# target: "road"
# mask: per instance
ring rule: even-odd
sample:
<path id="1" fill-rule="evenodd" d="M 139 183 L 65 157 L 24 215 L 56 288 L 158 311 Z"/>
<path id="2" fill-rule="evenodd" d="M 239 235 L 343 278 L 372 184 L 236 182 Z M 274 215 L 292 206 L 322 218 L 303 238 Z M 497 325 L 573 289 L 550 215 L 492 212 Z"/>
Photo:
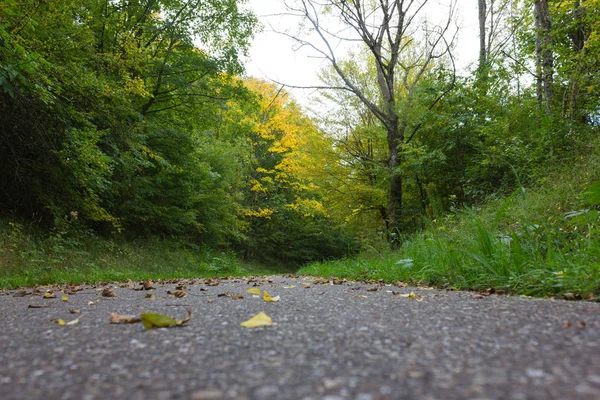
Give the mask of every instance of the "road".
<path id="1" fill-rule="evenodd" d="M 536 299 L 358 282 L 332 281 L 307 277 L 279 276 L 258 278 L 202 279 L 155 283 L 146 291 L 138 283 L 91 286 L 16 290 L 0 292 L 0 397 L 4 399 L 266 399 L 270 400 L 287 399 L 600 399 L 600 307 L 599 303 Z M 111 313 L 137 316 L 146 312 L 167 314 L 179 320 L 187 316 L 186 308 L 192 312 L 191 320 L 182 326 L 147 330 L 141 323 L 121 325 L 108 322 Z M 273 325 L 249 329 L 239 325 L 261 311 L 272 317 Z M 278 302 L 269 302 L 247 291 L 252 288 L 266 289 L 271 296 L 281 296 Z M 187 297 L 178 298 L 170 293 L 183 284 Z M 113 287 L 114 297 L 104 296 L 106 287 Z M 50 289 L 56 298 L 42 297 Z M 59 318 L 66 323 L 76 320 L 73 325 L 59 325 Z"/>

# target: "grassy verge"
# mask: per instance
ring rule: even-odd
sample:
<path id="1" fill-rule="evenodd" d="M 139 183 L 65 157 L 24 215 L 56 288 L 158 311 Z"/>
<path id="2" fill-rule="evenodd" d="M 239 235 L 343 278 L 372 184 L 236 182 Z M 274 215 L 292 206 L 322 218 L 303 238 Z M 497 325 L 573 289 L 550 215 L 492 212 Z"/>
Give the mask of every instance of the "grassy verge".
<path id="1" fill-rule="evenodd" d="M 27 286 L 51 284 L 137 280 L 250 275 L 262 275 L 286 272 L 290 271 L 242 262 L 232 253 L 219 252 L 205 248 L 192 248 L 173 241 L 156 239 L 146 239 L 138 241 L 120 241 L 103 239 L 88 233 L 78 233 L 62 234 L 55 232 L 49 235 L 33 231 L 18 223 L 5 221 L 0 221 L 0 288 L 5 289 Z"/>
<path id="2" fill-rule="evenodd" d="M 528 191 L 521 187 L 510 197 L 493 201 L 479 209 L 465 210 L 431 222 L 423 232 L 406 240 L 399 251 L 390 252 L 365 251 L 358 258 L 315 263 L 303 267 L 298 273 L 354 279 L 382 279 L 386 281 L 422 282 L 430 285 L 460 289 L 493 289 L 509 293 L 536 296 L 559 296 L 600 300 L 600 238 L 598 212 L 600 201 L 600 184 L 591 185 L 600 178 L 600 163 L 594 161 L 547 178 L 538 188 Z"/>

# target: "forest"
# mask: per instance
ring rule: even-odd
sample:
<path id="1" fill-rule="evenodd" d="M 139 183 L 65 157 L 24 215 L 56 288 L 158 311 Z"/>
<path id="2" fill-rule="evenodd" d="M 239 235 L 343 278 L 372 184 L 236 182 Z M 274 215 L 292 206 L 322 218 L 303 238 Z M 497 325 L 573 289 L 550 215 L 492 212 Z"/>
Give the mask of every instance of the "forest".
<path id="1" fill-rule="evenodd" d="M 290 272 L 364 279 L 404 280 L 460 288 L 489 288 L 526 294 L 598 299 L 600 295 L 600 237 L 597 232 L 600 204 L 600 94 L 600 0 L 469 0 L 479 12 L 479 59 L 469 71 L 456 68 L 456 1 L 448 1 L 441 22 L 431 22 L 422 15 L 428 0 L 306 0 L 286 2 L 289 14 L 303 29 L 281 32 L 327 61 L 312 110 L 298 104 L 285 84 L 249 77 L 243 68 L 247 50 L 261 25 L 244 0 L 3 0 L 0 8 L 0 266 L 2 287 L 69 281 L 124 279 L 135 276 L 166 276 Z M 349 51 L 339 51 L 341 42 L 353 44 Z"/>

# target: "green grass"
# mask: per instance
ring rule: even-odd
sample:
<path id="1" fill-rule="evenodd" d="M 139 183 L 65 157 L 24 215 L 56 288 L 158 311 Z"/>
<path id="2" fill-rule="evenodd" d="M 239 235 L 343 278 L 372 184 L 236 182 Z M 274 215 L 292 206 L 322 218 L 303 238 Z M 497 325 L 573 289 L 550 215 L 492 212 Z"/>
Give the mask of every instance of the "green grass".
<path id="1" fill-rule="evenodd" d="M 196 248 L 170 240 L 148 239 L 133 241 L 100 238 L 88 232 L 44 234 L 14 222 L 0 221 L 0 288 L 5 289 L 49 284 L 107 282 L 133 280 L 255 275 L 265 275 L 293 271 L 240 261 L 233 253 L 221 252 L 202 247 Z"/>
<path id="2" fill-rule="evenodd" d="M 537 188 L 527 191 L 521 187 L 507 198 L 495 200 L 478 209 L 464 210 L 429 223 L 423 232 L 406 239 L 398 251 L 378 251 L 371 249 L 352 259 L 313 263 L 302 268 L 299 274 L 356 279 L 382 279 L 387 282 L 403 281 L 459 289 L 494 289 L 509 293 L 536 296 L 558 296 L 570 293 L 567 297 L 600 300 L 600 229 L 597 210 L 600 196 L 600 184 L 594 185 L 596 197 L 585 193 L 592 183 L 600 179 L 600 162 L 589 160 L 586 164 L 567 169 L 545 179 Z"/>

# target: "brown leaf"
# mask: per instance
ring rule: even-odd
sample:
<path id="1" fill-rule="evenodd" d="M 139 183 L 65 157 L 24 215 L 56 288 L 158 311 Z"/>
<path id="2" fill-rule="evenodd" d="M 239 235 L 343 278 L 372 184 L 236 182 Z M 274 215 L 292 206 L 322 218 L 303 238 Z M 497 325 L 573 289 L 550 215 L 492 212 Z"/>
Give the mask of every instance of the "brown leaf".
<path id="1" fill-rule="evenodd" d="M 407 283 L 399 281 L 398 281 L 393 284 L 397 287 L 401 288 L 403 287 L 407 287 L 408 285 Z"/>
<path id="2" fill-rule="evenodd" d="M 377 287 L 369 287 L 371 288 L 367 288 L 366 291 L 373 292 L 377 291 L 380 289 Z"/>
<path id="3" fill-rule="evenodd" d="M 52 306 L 55 302 L 51 302 L 44 305 L 34 305 L 32 304 L 28 305 L 28 308 L 38 309 L 39 308 L 48 308 Z"/>
<path id="4" fill-rule="evenodd" d="M 154 286 L 152 281 L 151 280 L 147 280 L 142 283 L 143 289 L 144 290 L 149 290 L 154 289 Z"/>
<path id="5" fill-rule="evenodd" d="M 217 297 L 229 297 L 233 300 L 240 300 L 244 298 L 241 294 L 232 293 L 226 292 L 227 293 L 222 293 L 217 295 Z"/>
<path id="6" fill-rule="evenodd" d="M 120 288 L 133 287 L 134 285 L 133 281 L 129 280 L 126 282 L 120 283 L 119 286 Z"/>
<path id="7" fill-rule="evenodd" d="M 187 296 L 189 294 L 183 290 L 179 290 L 180 289 L 176 290 L 172 290 L 174 291 L 168 290 L 167 293 L 172 295 L 177 298 L 182 298 Z"/>
<path id="8" fill-rule="evenodd" d="M 577 323 L 576 327 L 580 329 L 584 329 L 586 326 L 586 325 L 585 321 L 582 320 Z"/>
<path id="9" fill-rule="evenodd" d="M 111 313 L 110 316 L 110 323 L 113 324 L 128 324 L 141 322 L 141 319 L 135 316 L 130 316 L 122 315 L 115 313 Z"/>
<path id="10" fill-rule="evenodd" d="M 28 292 L 25 290 L 21 290 L 19 291 L 14 293 L 13 296 L 14 297 L 24 297 L 32 294 L 32 292 Z"/>
<path id="11" fill-rule="evenodd" d="M 50 298 L 56 298 L 56 295 L 50 290 L 49 290 L 45 292 L 43 297 L 47 299 Z"/>
<path id="12" fill-rule="evenodd" d="M 81 312 L 81 310 L 80 309 L 76 309 L 72 308 L 73 309 L 69 309 L 69 312 L 72 314 L 77 314 Z"/>
<path id="13" fill-rule="evenodd" d="M 596 298 L 595 294 L 593 292 L 589 292 L 585 297 L 586 300 L 595 300 Z"/>
<path id="14" fill-rule="evenodd" d="M 182 283 L 181 283 L 177 285 L 175 289 L 177 290 L 181 290 L 183 291 L 186 287 L 186 285 Z"/>
<path id="15" fill-rule="evenodd" d="M 107 297 L 116 297 L 116 294 L 113 288 L 111 287 L 107 287 L 102 290 L 102 296 Z"/>

